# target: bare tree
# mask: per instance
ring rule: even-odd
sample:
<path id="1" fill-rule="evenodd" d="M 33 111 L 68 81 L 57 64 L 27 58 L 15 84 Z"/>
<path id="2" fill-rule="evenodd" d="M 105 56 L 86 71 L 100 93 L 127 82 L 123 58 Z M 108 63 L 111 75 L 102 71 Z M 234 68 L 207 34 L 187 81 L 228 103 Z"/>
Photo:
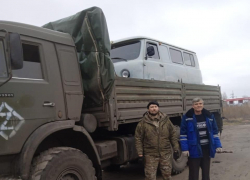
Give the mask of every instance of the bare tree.
<path id="1" fill-rule="evenodd" d="M 223 100 L 227 99 L 227 95 L 224 91 L 222 95 L 222 100 Z"/>

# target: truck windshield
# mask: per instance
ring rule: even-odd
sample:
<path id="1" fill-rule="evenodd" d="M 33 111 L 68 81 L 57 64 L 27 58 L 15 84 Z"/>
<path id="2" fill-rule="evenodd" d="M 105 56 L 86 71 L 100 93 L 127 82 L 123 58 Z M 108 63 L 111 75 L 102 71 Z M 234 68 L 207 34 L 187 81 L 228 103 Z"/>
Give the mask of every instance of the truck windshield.
<path id="1" fill-rule="evenodd" d="M 7 69 L 5 55 L 4 47 L 3 42 L 4 41 L 0 40 L 0 78 L 5 77 L 7 77 Z"/>
<path id="2" fill-rule="evenodd" d="M 138 58 L 140 53 L 141 46 L 141 42 L 140 41 L 136 41 L 136 42 L 123 43 L 117 44 L 113 44 L 111 50 L 111 58 L 113 63 L 124 61 L 132 60 Z"/>

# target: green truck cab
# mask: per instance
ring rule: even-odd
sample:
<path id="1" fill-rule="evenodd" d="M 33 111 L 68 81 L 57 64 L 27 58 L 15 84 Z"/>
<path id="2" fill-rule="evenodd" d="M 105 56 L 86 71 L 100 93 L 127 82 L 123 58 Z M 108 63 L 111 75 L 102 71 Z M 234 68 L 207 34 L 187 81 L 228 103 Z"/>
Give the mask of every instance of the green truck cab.
<path id="1" fill-rule="evenodd" d="M 137 124 L 146 110 L 147 103 L 151 100 L 158 100 L 162 112 L 167 113 L 178 131 L 182 115 L 191 107 L 192 98 L 199 96 L 204 99 L 206 108 L 215 114 L 219 128 L 222 129 L 222 122 L 220 117 L 222 109 L 220 87 L 192 84 L 185 84 L 181 82 L 173 82 L 126 78 L 114 76 L 113 83 L 107 91 L 98 90 L 103 98 L 101 104 L 91 103 L 90 93 L 84 89 L 86 81 L 83 77 L 83 71 L 79 57 L 79 51 L 76 41 L 70 34 L 14 22 L 0 21 L 0 69 L 0 178 L 13 179 L 34 180 L 74 179 L 79 180 L 85 179 L 92 180 L 102 180 L 102 169 L 106 167 L 116 167 L 131 161 L 135 161 L 138 157 L 134 144 L 134 132 Z M 187 158 L 182 156 L 177 161 L 173 161 L 173 172 L 180 173 L 186 166 Z M 97 77 L 101 76 L 100 72 L 96 71 Z M 106 91 L 111 92 L 107 97 Z M 97 78 L 97 82 L 104 82 Z"/>

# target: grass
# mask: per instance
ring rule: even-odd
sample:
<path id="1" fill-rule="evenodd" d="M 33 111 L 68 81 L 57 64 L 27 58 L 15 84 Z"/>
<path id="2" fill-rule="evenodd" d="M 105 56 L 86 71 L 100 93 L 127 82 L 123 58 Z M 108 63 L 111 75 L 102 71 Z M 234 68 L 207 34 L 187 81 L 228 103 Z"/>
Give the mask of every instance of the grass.
<path id="1" fill-rule="evenodd" d="M 226 124 L 230 125 L 237 124 L 250 124 L 250 102 L 247 102 L 242 104 L 236 105 L 226 105 L 228 104 L 223 105 L 223 115 L 226 119 L 223 120 L 223 124 L 226 125 Z"/>

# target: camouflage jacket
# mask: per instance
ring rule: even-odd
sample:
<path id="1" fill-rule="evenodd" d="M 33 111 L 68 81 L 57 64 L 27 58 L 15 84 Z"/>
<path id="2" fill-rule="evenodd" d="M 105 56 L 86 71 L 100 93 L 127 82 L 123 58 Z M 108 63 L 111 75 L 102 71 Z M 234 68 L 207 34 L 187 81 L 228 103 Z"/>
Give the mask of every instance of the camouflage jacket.
<path id="1" fill-rule="evenodd" d="M 160 114 L 159 125 L 158 129 L 157 127 L 153 122 L 148 113 L 147 112 L 138 124 L 135 133 L 135 143 L 138 155 L 143 155 L 162 156 L 171 153 L 171 144 L 173 148 L 173 150 L 179 150 L 179 146 L 178 139 L 176 133 L 176 131 L 173 125 L 169 119 L 166 114 L 159 112 Z"/>

